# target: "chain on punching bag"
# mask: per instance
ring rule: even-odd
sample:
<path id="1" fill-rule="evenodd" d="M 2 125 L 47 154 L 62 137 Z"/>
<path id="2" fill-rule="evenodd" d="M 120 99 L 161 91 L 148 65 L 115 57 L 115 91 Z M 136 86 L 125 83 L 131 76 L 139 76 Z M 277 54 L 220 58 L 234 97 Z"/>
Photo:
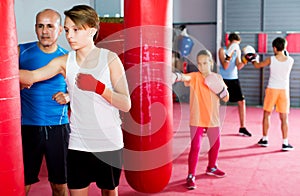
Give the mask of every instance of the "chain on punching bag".
<path id="1" fill-rule="evenodd" d="M 0 144 L 1 148 L 0 153 L 1 160 L 0 161 L 0 195 L 11 196 L 25 195 L 24 185 L 23 168 L 22 149 L 20 125 L 20 95 L 18 71 L 18 60 L 17 41 L 14 8 L 14 1 L 8 0 L 2 0 L 0 4 L 0 16 L 1 20 L 0 37 Z"/>
<path id="2" fill-rule="evenodd" d="M 124 5 L 125 48 L 124 57 L 124 63 L 130 91 L 131 95 L 132 105 L 130 112 L 124 115 L 124 122 L 123 126 L 124 138 L 124 164 L 125 176 L 128 183 L 132 188 L 140 192 L 149 193 L 154 193 L 163 190 L 170 180 L 172 169 L 172 141 L 173 121 L 171 77 L 172 25 L 172 0 L 159 1 L 139 0 L 125 0 Z"/>

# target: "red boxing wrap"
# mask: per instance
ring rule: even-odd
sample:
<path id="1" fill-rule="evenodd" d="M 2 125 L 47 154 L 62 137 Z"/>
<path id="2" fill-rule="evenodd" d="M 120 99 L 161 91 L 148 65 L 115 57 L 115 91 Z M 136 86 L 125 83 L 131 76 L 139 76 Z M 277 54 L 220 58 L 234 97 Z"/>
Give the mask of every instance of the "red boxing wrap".
<path id="1" fill-rule="evenodd" d="M 105 84 L 101 83 L 103 82 L 97 81 L 96 89 L 95 92 L 100 95 L 102 95 L 104 91 L 105 87 Z"/>
<path id="2" fill-rule="evenodd" d="M 100 95 L 102 95 L 104 91 L 106 85 L 96 79 L 90 74 L 79 73 L 77 76 L 76 81 L 76 83 L 79 89 L 87 91 L 91 91 L 96 93 Z"/>

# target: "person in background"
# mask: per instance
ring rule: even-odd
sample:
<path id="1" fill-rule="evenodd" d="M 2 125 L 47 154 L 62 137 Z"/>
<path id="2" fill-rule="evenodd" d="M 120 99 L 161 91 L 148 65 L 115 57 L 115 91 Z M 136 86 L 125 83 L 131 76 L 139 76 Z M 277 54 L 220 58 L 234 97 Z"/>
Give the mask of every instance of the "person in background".
<path id="1" fill-rule="evenodd" d="M 26 196 L 29 192 L 31 185 L 39 181 L 38 177 L 42 163 L 43 158 L 45 158 L 48 172 L 48 179 L 50 183 L 52 191 L 52 195 L 57 196 L 68 196 L 67 183 L 67 174 L 66 161 L 70 130 L 68 116 L 68 107 L 69 97 L 67 93 L 66 83 L 62 74 L 55 77 L 41 82 L 36 83 L 29 88 L 21 90 L 21 127 L 22 137 L 24 168 Z M 57 11 L 50 9 L 46 9 L 39 12 L 36 16 L 35 30 L 38 41 L 23 44 L 19 44 L 19 69 L 34 70 L 47 65 L 53 58 L 67 54 L 67 50 L 64 49 L 57 44 L 57 40 L 63 29 L 61 25 L 61 16 Z"/>
<path id="2" fill-rule="evenodd" d="M 190 87 L 190 129 L 191 145 L 188 160 L 188 175 L 186 181 L 186 185 L 188 189 L 195 189 L 196 187 L 195 178 L 202 138 L 204 132 L 206 132 L 210 145 L 210 149 L 208 153 L 208 165 L 206 170 L 206 174 L 218 177 L 223 177 L 227 174 L 217 167 L 217 162 L 220 146 L 220 116 L 219 114 L 220 100 L 227 102 L 229 98 L 227 88 L 220 74 L 212 72 L 213 66 L 213 59 L 209 50 L 201 50 L 197 55 L 198 72 L 193 72 L 185 74 L 179 73 L 173 73 L 173 82 L 183 81 L 185 85 Z"/>
<path id="3" fill-rule="evenodd" d="M 230 96 L 229 102 L 237 102 L 238 107 L 238 111 L 240 122 L 239 134 L 245 136 L 251 137 L 252 135 L 246 128 L 246 102 L 241 88 L 240 83 L 238 76 L 238 71 L 242 69 L 245 65 L 241 59 L 241 51 L 239 47 L 241 40 L 240 36 L 234 32 L 229 35 L 229 43 L 227 47 L 221 47 L 218 52 L 219 56 L 219 60 L 221 64 L 219 70 L 221 74 L 226 85 L 227 85 Z"/>
<path id="4" fill-rule="evenodd" d="M 260 62 L 257 61 L 255 55 L 247 57 L 247 60 L 251 61 L 255 68 L 260 68 L 268 66 L 270 67 L 270 74 L 268 83 L 267 87 L 265 91 L 265 95 L 263 107 L 264 113 L 263 112 L 262 133 L 262 137 L 257 144 L 260 146 L 266 147 L 269 145 L 268 140 L 268 132 L 270 124 L 270 119 L 271 113 L 276 105 L 276 110 L 279 114 L 281 122 L 281 128 L 283 141 L 282 142 L 282 150 L 285 151 L 293 150 L 295 148 L 288 142 L 288 115 L 290 108 L 290 96 L 289 92 L 290 74 L 292 67 L 294 63 L 294 59 L 286 54 L 285 51 L 287 44 L 286 39 L 278 37 L 273 40 L 272 44 L 274 55 L 270 57 L 267 57 L 264 61 Z"/>
<path id="5" fill-rule="evenodd" d="M 124 68 L 121 61 L 116 53 L 103 48 L 97 48 L 94 43 L 99 27 L 99 17 L 95 10 L 89 6 L 85 5 L 77 5 L 68 10 L 64 11 L 65 17 L 64 27 L 67 41 L 72 49 L 68 54 L 54 59 L 45 67 L 32 71 L 20 70 L 20 81 L 22 85 L 28 87 L 36 82 L 48 79 L 58 74 L 64 75 L 66 80 L 70 99 L 70 105 L 71 109 L 70 122 L 71 132 L 67 160 L 67 165 L 68 187 L 72 196 L 88 196 L 88 192 L 90 183 L 95 182 L 99 189 L 101 189 L 102 195 L 118 195 L 118 187 L 123 163 L 122 154 L 124 145 L 119 111 L 128 112 L 131 107 L 131 103 L 127 81 Z"/>

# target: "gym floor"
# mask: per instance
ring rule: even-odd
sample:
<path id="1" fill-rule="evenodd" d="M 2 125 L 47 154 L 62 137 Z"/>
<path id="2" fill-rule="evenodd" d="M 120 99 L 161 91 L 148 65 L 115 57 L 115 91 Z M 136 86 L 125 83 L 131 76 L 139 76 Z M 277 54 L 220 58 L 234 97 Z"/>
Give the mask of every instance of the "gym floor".
<path id="1" fill-rule="evenodd" d="M 263 112 L 261 107 L 247 107 L 247 129 L 252 132 L 253 137 L 244 137 L 237 134 L 239 126 L 237 106 L 224 106 L 221 110 L 221 118 L 223 122 L 223 127 L 221 135 L 221 147 L 219 155 L 218 164 L 219 168 L 226 172 L 227 176 L 223 178 L 217 178 L 212 176 L 208 176 L 204 173 L 207 165 L 207 141 L 205 136 L 202 143 L 203 143 L 198 164 L 196 179 L 197 189 L 188 191 L 185 187 L 185 179 L 187 175 L 187 161 L 189 149 L 189 105 L 186 103 L 174 103 L 174 136 L 174 147 L 173 152 L 174 156 L 172 176 L 169 183 L 161 193 L 151 194 L 141 193 L 134 191 L 127 183 L 123 172 L 119 188 L 119 196 L 133 196 L 156 195 L 161 196 L 192 195 L 253 196 L 267 195 L 278 196 L 286 195 L 293 196 L 299 195 L 300 189 L 297 185 L 300 181 L 300 131 L 299 133 L 300 122 L 299 118 L 300 114 L 300 108 L 292 108 L 289 117 L 289 140 L 295 149 L 288 152 L 281 152 L 281 146 L 282 142 L 279 115 L 274 111 L 271 117 L 271 124 L 269 132 L 269 147 L 260 147 L 256 145 L 262 134 L 261 129 L 262 116 Z M 31 190 L 29 196 L 51 196 L 51 191 L 47 179 L 47 174 L 44 164 L 40 174 L 40 182 L 33 185 Z M 91 184 L 89 194 L 91 196 L 97 196 L 101 194 L 95 184 Z"/>

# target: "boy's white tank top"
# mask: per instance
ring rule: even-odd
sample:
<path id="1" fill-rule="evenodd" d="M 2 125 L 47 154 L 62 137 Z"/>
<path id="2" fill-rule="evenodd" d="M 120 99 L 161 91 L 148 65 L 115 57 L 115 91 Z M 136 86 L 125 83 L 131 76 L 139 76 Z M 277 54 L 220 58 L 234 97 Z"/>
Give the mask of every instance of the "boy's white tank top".
<path id="1" fill-rule="evenodd" d="M 288 58 L 286 61 L 282 62 L 278 61 L 275 56 L 271 56 L 270 73 L 269 81 L 268 82 L 268 86 L 269 88 L 280 89 L 284 89 L 288 90 L 289 88 L 289 80 L 290 74 L 294 61 L 294 60 L 292 57 L 288 56 Z"/>
<path id="2" fill-rule="evenodd" d="M 69 145 L 69 149 L 90 152 L 98 152 L 118 150 L 123 148 L 123 137 L 121 127 L 121 122 L 119 114 L 119 110 L 106 101 L 102 96 L 90 91 L 84 91 L 78 88 L 75 82 L 76 75 L 79 73 L 87 73 L 93 75 L 98 80 L 105 84 L 106 88 L 112 89 L 112 84 L 110 78 L 110 71 L 108 65 L 108 50 L 104 49 L 100 49 L 98 65 L 96 67 L 89 69 L 79 67 L 76 61 L 76 51 L 69 52 L 66 67 L 66 79 L 70 100 L 71 111 L 70 122 L 71 131 Z"/>

